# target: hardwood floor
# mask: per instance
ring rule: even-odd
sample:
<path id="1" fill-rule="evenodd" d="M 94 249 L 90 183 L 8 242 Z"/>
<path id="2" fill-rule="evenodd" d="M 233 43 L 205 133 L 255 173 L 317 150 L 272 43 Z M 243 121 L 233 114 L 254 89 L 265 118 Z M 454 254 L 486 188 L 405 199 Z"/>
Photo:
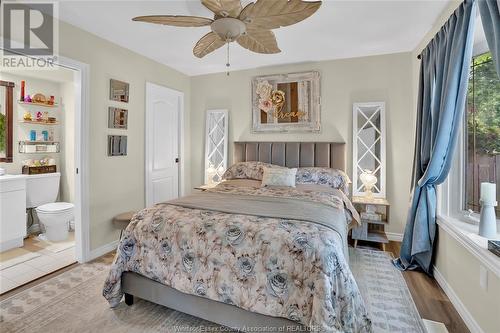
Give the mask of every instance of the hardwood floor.
<path id="1" fill-rule="evenodd" d="M 444 323 L 450 333 L 470 333 L 467 327 L 447 296 L 435 280 L 423 272 L 409 271 L 404 271 L 403 275 L 419 312 L 422 318 Z M 399 257 L 400 247 L 400 242 L 395 242 L 391 241 L 386 247 L 386 251 L 391 253 L 395 257 Z M 360 245 L 366 245 L 369 243 L 360 243 Z"/>
<path id="2" fill-rule="evenodd" d="M 412 271 L 402 272 L 418 310 L 422 318 L 444 323 L 450 333 L 470 333 L 470 332 L 446 295 L 434 279 L 427 276 L 425 273 Z M 1 301 L 31 287 L 35 286 L 53 277 L 77 266 L 79 264 L 74 264 L 44 277 L 8 292 L 0 296 Z M 391 241 L 386 247 L 386 251 L 391 253 L 395 257 L 399 255 L 400 247 L 400 243 Z M 370 243 L 360 241 L 357 246 L 379 249 Z M 106 257 L 113 256 L 113 252 L 105 255 Z"/>

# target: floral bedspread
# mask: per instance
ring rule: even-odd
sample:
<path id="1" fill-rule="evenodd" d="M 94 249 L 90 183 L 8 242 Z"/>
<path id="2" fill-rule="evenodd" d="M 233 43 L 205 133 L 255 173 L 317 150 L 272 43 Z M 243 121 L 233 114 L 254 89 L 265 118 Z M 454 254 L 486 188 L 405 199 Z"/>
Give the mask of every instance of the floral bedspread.
<path id="1" fill-rule="evenodd" d="M 371 324 L 358 288 L 346 261 L 339 234 L 335 231 L 322 225 L 304 221 L 225 213 L 216 211 L 189 208 L 163 203 L 143 210 L 136 214 L 125 231 L 103 290 L 103 295 L 114 308 L 122 299 L 121 276 L 124 271 L 134 272 L 186 293 L 234 305 L 249 311 L 277 317 L 283 317 L 326 332 L 371 332 Z M 325 204 L 338 205 L 339 201 L 335 199 L 328 203 L 321 194 L 308 191 L 300 194 L 311 200 Z M 268 189 L 270 195 L 294 196 L 299 194 L 293 191 Z M 228 188 L 219 187 L 220 192 L 232 191 Z M 227 193 L 229 201 L 232 193 Z"/>

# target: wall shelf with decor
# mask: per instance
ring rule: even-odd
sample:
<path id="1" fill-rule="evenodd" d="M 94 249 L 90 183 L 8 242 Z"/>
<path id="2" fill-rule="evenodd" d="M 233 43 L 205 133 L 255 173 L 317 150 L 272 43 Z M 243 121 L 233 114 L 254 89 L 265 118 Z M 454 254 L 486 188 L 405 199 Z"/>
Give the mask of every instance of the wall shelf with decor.
<path id="1" fill-rule="evenodd" d="M 19 141 L 19 153 L 60 153 L 60 143 L 55 141 Z"/>
<path id="2" fill-rule="evenodd" d="M 59 105 L 57 103 L 53 104 L 42 103 L 32 102 L 18 101 L 18 104 L 33 106 L 38 106 L 52 108 L 57 108 Z"/>
<path id="3" fill-rule="evenodd" d="M 32 120 L 21 120 L 20 123 L 28 124 L 33 125 L 57 125 L 60 123 L 56 121 L 57 122 L 40 121 Z"/>

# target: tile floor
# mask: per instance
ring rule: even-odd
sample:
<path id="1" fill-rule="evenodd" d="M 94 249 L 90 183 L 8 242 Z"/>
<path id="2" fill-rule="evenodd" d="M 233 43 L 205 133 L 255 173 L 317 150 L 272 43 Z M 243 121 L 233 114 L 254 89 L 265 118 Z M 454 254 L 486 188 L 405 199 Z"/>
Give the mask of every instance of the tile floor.
<path id="1" fill-rule="evenodd" d="M 36 252 L 39 256 L 6 268 L 0 270 L 0 294 L 6 293 L 8 291 L 48 274 L 62 268 L 72 264 L 76 261 L 74 246 L 58 252 L 48 250 L 45 248 L 47 243 L 37 241 L 33 236 L 24 241 L 23 249 L 32 252 Z"/>

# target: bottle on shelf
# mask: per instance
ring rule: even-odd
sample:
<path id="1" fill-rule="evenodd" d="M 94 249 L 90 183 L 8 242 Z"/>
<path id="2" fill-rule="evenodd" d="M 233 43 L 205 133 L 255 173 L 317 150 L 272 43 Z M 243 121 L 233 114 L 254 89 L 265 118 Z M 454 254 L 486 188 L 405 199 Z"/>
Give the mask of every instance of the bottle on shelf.
<path id="1" fill-rule="evenodd" d="M 23 80 L 22 79 L 21 84 L 20 101 L 23 102 L 24 102 L 25 98 L 25 81 Z"/>

